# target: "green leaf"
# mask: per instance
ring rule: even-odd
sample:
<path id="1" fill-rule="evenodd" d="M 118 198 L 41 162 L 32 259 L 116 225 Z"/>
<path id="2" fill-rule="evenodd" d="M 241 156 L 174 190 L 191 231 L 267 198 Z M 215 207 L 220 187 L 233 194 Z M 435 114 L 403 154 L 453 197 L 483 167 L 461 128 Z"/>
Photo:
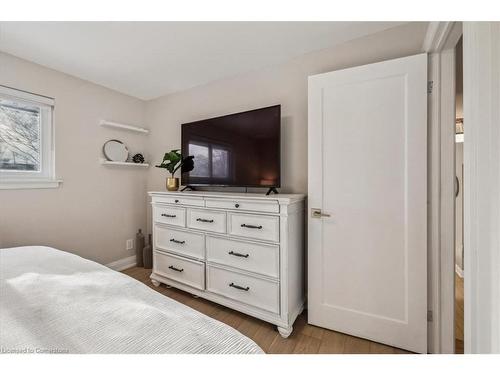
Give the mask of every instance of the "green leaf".
<path id="1" fill-rule="evenodd" d="M 181 150 L 176 149 L 166 153 L 165 153 L 162 161 L 159 165 L 155 166 L 159 168 L 164 168 L 166 169 L 173 175 L 178 168 L 182 165 L 181 160 L 182 162 L 182 157 L 180 151 Z"/>

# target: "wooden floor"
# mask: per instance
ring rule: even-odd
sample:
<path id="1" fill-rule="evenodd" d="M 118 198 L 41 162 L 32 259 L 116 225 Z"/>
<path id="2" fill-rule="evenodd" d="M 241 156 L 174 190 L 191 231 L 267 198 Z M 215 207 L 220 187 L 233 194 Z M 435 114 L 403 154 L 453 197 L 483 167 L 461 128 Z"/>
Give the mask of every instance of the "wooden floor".
<path id="1" fill-rule="evenodd" d="M 457 275 L 455 275 L 455 339 L 455 353 L 460 354 L 464 354 L 464 280 Z"/>
<path id="2" fill-rule="evenodd" d="M 277 331 L 275 326 L 236 311 L 200 298 L 195 298 L 190 294 L 174 288 L 167 288 L 164 284 L 154 288 L 149 278 L 151 271 L 143 268 L 134 267 L 123 272 L 163 294 L 203 313 L 213 318 L 228 324 L 253 340 L 267 353 L 298 354 L 409 354 L 409 352 L 370 341 L 321 328 L 307 324 L 307 317 L 305 312 L 297 318 L 292 335 L 286 339 L 282 338 Z"/>

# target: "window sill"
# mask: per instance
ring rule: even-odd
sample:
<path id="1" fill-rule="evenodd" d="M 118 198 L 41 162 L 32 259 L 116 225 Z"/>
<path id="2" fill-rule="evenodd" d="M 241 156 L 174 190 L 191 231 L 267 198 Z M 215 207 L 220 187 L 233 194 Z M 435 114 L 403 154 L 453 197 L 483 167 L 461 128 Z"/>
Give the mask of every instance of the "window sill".
<path id="1" fill-rule="evenodd" d="M 26 189 L 41 189 L 54 188 L 58 188 L 63 181 L 61 180 L 57 180 L 53 179 L 49 180 L 26 180 L 8 180 L 0 181 L 0 190 L 7 189 L 15 189 L 19 190 Z"/>

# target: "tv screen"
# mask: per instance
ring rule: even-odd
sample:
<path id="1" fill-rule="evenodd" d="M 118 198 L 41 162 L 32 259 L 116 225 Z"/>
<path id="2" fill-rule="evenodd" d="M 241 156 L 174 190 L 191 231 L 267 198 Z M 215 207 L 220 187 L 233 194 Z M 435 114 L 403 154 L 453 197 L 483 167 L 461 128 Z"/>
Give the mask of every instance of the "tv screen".
<path id="1" fill-rule="evenodd" d="M 194 122 L 182 124 L 182 156 L 194 155 L 194 168 L 191 172 L 183 173 L 181 181 L 182 185 L 200 186 L 205 185 L 251 187 L 280 187 L 280 149 L 281 105 L 273 106 Z"/>

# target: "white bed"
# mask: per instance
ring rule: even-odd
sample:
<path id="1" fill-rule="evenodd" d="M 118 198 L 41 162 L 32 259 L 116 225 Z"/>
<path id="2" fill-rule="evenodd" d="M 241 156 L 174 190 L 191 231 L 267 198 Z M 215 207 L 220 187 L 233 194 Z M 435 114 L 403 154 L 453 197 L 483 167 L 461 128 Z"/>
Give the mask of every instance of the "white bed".
<path id="1" fill-rule="evenodd" d="M 171 299 L 127 276 L 75 255 L 47 247 L 30 246 L 14 248 L 0 249 L 0 345 L 3 351 L 22 352 L 119 353 L 262 353 L 261 349 L 251 340 L 232 328 Z"/>

